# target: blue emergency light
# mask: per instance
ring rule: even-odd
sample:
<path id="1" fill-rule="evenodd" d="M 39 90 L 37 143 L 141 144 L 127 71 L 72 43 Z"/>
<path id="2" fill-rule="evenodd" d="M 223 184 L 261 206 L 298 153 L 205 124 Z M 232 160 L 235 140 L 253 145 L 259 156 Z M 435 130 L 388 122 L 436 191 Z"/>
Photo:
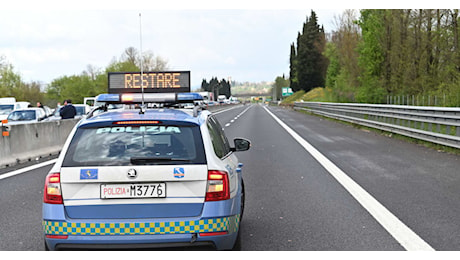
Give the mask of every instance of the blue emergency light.
<path id="1" fill-rule="evenodd" d="M 199 100 L 203 100 L 203 97 L 198 93 L 178 93 L 177 96 L 176 100 L 180 102 L 189 101 L 191 102 Z"/>
<path id="2" fill-rule="evenodd" d="M 101 94 L 96 97 L 96 102 L 107 102 L 111 103 L 116 102 L 120 102 L 120 95 L 118 94 Z"/>
<path id="3" fill-rule="evenodd" d="M 195 101 L 203 100 L 203 97 L 198 93 L 143 93 L 145 94 L 137 93 L 124 93 L 120 94 L 101 94 L 96 97 L 96 102 L 102 102 L 116 104 L 130 104 L 151 103 L 191 103 Z"/>

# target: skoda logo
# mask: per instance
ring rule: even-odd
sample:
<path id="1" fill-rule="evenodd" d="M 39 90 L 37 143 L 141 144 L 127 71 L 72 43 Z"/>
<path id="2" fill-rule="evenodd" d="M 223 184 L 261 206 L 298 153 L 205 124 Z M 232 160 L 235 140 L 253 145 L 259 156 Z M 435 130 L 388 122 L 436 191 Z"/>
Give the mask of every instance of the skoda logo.
<path id="1" fill-rule="evenodd" d="M 133 179 L 135 179 L 137 177 L 137 173 L 135 169 L 131 169 L 129 170 L 128 170 L 127 174 L 128 178 Z"/>

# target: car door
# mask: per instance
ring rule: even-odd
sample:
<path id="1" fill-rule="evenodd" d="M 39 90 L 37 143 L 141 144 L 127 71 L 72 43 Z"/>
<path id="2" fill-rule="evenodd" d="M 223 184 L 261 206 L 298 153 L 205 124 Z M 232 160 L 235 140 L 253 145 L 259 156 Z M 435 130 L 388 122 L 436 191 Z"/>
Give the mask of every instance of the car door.
<path id="1" fill-rule="evenodd" d="M 238 161 L 235 155 L 231 152 L 231 148 L 227 138 L 222 127 L 219 122 L 213 115 L 208 118 L 207 124 L 215 154 L 224 170 L 228 172 L 229 176 L 231 198 L 236 194 L 238 185 L 238 179 L 236 171 L 236 168 L 238 164 Z"/>

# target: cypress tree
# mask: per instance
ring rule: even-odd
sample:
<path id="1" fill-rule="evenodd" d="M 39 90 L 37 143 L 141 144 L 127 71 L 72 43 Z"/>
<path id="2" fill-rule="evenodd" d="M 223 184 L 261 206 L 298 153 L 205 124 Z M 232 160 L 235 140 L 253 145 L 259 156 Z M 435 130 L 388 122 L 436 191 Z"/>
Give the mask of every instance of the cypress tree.
<path id="1" fill-rule="evenodd" d="M 290 79 L 290 85 L 291 89 L 295 92 L 300 90 L 300 88 L 298 84 L 297 73 L 297 62 L 296 49 L 294 43 L 291 44 L 290 59 L 290 76 L 289 81 Z"/>
<path id="2" fill-rule="evenodd" d="M 299 84 L 298 88 L 307 92 L 316 87 L 325 87 L 325 78 L 327 67 L 327 60 L 322 53 L 325 48 L 325 40 L 324 29 L 318 25 L 316 14 L 312 9 L 310 18 L 308 15 L 306 21 L 303 25 L 302 34 L 298 34 L 297 45 L 297 66 L 295 66 L 296 70 L 296 78 Z"/>
<path id="3" fill-rule="evenodd" d="M 209 83 L 207 83 L 206 79 L 204 79 L 202 80 L 201 89 L 204 91 L 209 91 L 207 92 L 211 91 L 210 88 Z"/>

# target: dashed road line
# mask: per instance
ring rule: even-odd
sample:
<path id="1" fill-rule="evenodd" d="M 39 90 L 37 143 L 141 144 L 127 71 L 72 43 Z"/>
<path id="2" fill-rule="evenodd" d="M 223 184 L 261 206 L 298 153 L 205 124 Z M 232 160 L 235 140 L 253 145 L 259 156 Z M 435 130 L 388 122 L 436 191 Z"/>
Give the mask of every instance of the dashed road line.
<path id="1" fill-rule="evenodd" d="M 225 124 L 225 128 L 229 127 L 232 123 L 233 123 L 240 117 L 245 113 L 252 107 L 250 106 L 244 110 L 230 121 L 229 123 Z"/>

